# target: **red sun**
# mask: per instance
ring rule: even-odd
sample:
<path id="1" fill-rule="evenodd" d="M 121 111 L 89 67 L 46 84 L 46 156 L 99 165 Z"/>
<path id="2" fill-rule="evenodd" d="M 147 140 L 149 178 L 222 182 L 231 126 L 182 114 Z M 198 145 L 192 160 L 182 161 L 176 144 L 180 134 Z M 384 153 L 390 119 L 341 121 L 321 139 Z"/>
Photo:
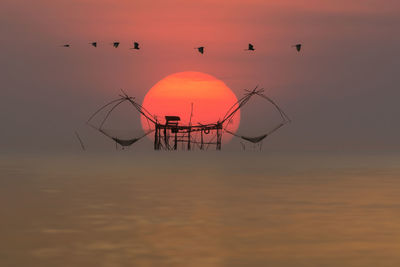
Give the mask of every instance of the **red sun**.
<path id="1" fill-rule="evenodd" d="M 161 123 L 165 123 L 165 116 L 179 116 L 181 119 L 180 124 L 187 125 L 189 124 L 192 102 L 193 106 L 192 125 L 214 123 L 222 119 L 230 107 L 236 103 L 237 99 L 235 95 L 225 83 L 210 75 L 199 72 L 187 71 L 169 75 L 158 82 L 149 90 L 144 99 L 142 106 L 158 119 Z M 233 119 L 227 127 L 230 131 L 234 132 L 238 129 L 240 121 L 240 111 L 238 111 Z M 142 116 L 141 121 L 143 129 L 147 131 L 149 127 L 146 119 Z M 224 139 L 231 139 L 228 135 Z"/>

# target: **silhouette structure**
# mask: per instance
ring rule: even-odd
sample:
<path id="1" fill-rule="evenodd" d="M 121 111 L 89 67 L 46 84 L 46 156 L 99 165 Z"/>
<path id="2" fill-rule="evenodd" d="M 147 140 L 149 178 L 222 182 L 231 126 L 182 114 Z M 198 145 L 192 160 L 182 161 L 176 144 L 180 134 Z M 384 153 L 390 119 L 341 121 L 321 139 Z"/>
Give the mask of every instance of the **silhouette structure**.
<path id="1" fill-rule="evenodd" d="M 195 48 L 196 49 L 197 49 L 199 53 L 204 54 L 204 47 L 203 46 Z"/>
<path id="2" fill-rule="evenodd" d="M 301 52 L 300 51 L 302 47 L 302 44 L 298 44 L 294 45 L 291 47 L 295 47 L 297 51 L 297 52 Z"/>
<path id="3" fill-rule="evenodd" d="M 138 42 L 134 42 L 134 47 L 133 48 L 129 48 L 132 49 L 139 50 L 140 49 L 139 44 Z"/>
<path id="4" fill-rule="evenodd" d="M 64 45 L 61 46 L 63 47 L 68 48 L 72 45 L 68 44 L 64 44 Z"/>
<path id="5" fill-rule="evenodd" d="M 270 130 L 260 135 L 254 136 L 248 136 L 238 135 L 226 129 L 224 130 L 228 133 L 232 135 L 255 144 L 259 143 L 265 139 L 268 136 L 286 124 L 290 122 L 289 118 L 279 106 L 270 98 L 264 94 L 264 89 L 260 89 L 256 88 L 250 91 L 251 90 L 244 90 L 247 92 L 244 97 L 240 99 L 236 105 L 239 108 L 243 107 L 250 99 L 252 97 L 256 95 L 266 100 L 275 107 L 275 108 L 278 112 L 281 118 L 281 122 Z"/>
<path id="6" fill-rule="evenodd" d="M 85 151 L 85 147 L 82 140 L 79 135 L 77 131 L 75 131 L 75 134 L 78 140 L 83 151 Z"/>
<path id="7" fill-rule="evenodd" d="M 117 47 L 121 44 L 118 42 L 113 42 L 113 44 L 112 44 L 114 48 L 119 48 Z"/>
<path id="8" fill-rule="evenodd" d="M 94 47 L 96 48 L 97 46 L 97 42 L 91 42 L 90 44 Z"/>
<path id="9" fill-rule="evenodd" d="M 255 51 L 254 47 L 250 42 L 248 45 L 248 49 L 244 49 L 247 51 Z"/>
<path id="10" fill-rule="evenodd" d="M 223 118 L 215 122 L 207 124 L 192 124 L 193 103 L 192 106 L 189 124 L 180 124 L 181 118 L 173 115 L 166 115 L 162 121 L 138 103 L 136 102 L 134 97 L 130 97 L 123 90 L 120 98 L 113 100 L 100 108 L 88 119 L 87 124 L 114 141 L 123 147 L 129 147 L 149 134 L 154 132 L 154 150 L 176 150 L 180 149 L 185 150 L 205 150 L 212 146 L 217 150 L 221 150 L 223 134 L 227 133 L 246 141 L 255 144 L 260 144 L 267 137 L 289 122 L 290 120 L 278 105 L 270 98 L 263 94 L 264 90 L 257 87 L 252 90 L 245 90 L 245 95 L 241 98 L 229 108 Z M 228 130 L 227 127 L 237 113 L 251 98 L 257 96 L 263 98 L 273 106 L 280 116 L 281 122 L 268 131 L 256 136 L 249 136 L 239 135 Z M 104 127 L 112 112 L 120 105 L 125 102 L 130 103 L 138 113 L 137 114 L 142 116 L 146 121 L 148 126 L 148 130 L 130 138 L 121 138 L 112 133 Z M 98 123 L 93 122 L 97 116 Z"/>

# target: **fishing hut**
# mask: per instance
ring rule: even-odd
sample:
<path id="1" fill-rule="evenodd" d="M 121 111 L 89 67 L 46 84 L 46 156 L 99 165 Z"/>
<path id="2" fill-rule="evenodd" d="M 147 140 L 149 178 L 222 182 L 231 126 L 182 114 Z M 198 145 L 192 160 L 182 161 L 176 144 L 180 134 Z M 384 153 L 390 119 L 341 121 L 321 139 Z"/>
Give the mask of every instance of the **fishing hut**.
<path id="1" fill-rule="evenodd" d="M 155 124 L 154 137 L 154 150 L 177 150 L 179 147 L 183 149 L 190 150 L 197 146 L 200 150 L 204 150 L 206 147 L 215 146 L 216 150 L 221 150 L 222 136 L 223 125 L 219 123 L 203 125 L 179 125 L 180 117 L 176 116 L 165 116 L 165 124 L 157 123 Z M 208 141 L 204 139 L 208 135 L 216 137 Z M 194 138 L 194 136 L 199 136 L 199 138 Z"/>

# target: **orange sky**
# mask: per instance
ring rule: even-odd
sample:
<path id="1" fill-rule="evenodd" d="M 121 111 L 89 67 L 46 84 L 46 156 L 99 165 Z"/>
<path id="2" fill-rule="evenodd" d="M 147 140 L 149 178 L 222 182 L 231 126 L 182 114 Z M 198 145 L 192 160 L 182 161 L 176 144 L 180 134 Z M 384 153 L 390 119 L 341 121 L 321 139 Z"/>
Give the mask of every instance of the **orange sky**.
<path id="1" fill-rule="evenodd" d="M 208 73 L 223 81 L 239 96 L 244 88 L 252 88 L 258 84 L 268 89 L 268 94 L 279 102 L 295 122 L 276 136 L 270 146 L 279 148 L 283 146 L 306 149 L 352 148 L 390 149 L 393 145 L 400 146 L 397 139 L 400 129 L 394 125 L 397 104 L 399 79 L 394 70 L 398 69 L 398 49 L 400 42 L 398 31 L 400 5 L 398 1 L 359 0 L 351 1 L 320 1 L 314 0 L 292 1 L 237 0 L 221 1 L 204 0 L 190 1 L 173 0 L 155 1 L 68 0 L 51 1 L 3 0 L 0 4 L 1 29 L 0 34 L 3 114 L 1 118 L 7 126 L 3 134 L 8 141 L 0 145 L 11 149 L 22 139 L 42 140 L 43 146 L 70 146 L 70 141 L 64 132 L 72 128 L 85 128 L 80 124 L 98 106 L 117 95 L 120 87 L 142 100 L 149 88 L 171 73 L 190 70 Z M 138 40 L 142 46 L 140 53 L 128 50 L 129 43 Z M 298 42 L 304 43 L 302 54 L 298 55 L 290 46 Z M 249 41 L 255 45 L 256 53 L 250 54 L 243 51 Z M 200 56 L 193 48 L 200 45 L 206 46 L 206 53 Z M 24 130 L 37 127 L 36 135 L 27 137 Z M 98 49 L 92 49 L 87 43 L 94 40 L 100 41 Z M 120 49 L 112 49 L 109 43 L 117 40 L 121 42 Z M 71 50 L 60 49 L 59 45 L 67 42 L 72 44 Z M 53 126 L 58 124 L 60 119 L 65 123 L 55 130 Z M 251 121 L 248 127 L 256 125 Z M 64 99 L 61 103 L 54 99 Z"/>

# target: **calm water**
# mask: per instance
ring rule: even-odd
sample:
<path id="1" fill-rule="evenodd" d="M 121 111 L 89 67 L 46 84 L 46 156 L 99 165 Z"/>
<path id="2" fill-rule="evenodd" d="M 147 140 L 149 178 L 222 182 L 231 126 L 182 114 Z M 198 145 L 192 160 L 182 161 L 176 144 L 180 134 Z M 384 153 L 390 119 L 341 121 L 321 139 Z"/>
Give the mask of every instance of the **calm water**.
<path id="1" fill-rule="evenodd" d="M 286 155 L 251 153 L 152 153 L 139 157 L 132 152 L 97 156 L 86 154 L 71 156 L 18 156 L 0 158 L 0 266 L 222 266 L 400 266 L 400 155 L 362 155 L 324 154 Z"/>

